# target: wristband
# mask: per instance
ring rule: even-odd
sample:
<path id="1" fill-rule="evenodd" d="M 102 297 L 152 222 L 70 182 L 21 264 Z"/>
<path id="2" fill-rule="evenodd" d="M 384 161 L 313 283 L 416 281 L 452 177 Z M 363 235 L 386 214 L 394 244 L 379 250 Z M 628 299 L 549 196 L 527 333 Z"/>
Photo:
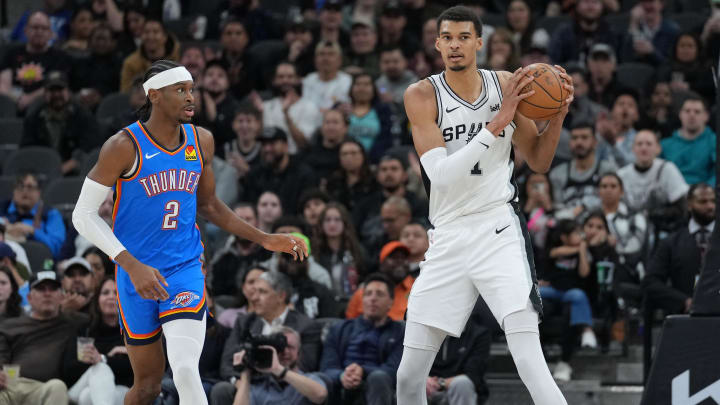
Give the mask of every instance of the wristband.
<path id="1" fill-rule="evenodd" d="M 277 376 L 276 375 L 276 379 L 281 380 L 283 380 L 285 377 L 288 371 L 288 368 L 286 367 L 284 367 L 281 373 Z"/>

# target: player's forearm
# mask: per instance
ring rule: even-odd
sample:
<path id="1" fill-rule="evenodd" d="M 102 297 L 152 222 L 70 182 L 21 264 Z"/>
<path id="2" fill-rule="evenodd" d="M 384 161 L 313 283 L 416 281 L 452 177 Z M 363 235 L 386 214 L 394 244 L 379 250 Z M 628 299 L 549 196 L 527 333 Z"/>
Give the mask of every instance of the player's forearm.
<path id="1" fill-rule="evenodd" d="M 555 154 L 562 129 L 563 118 L 556 118 L 551 120 L 542 133 L 537 138 L 531 154 L 527 159 L 530 166 L 537 172 L 546 173 L 549 169 Z"/>
<path id="2" fill-rule="evenodd" d="M 120 254 L 127 251 L 104 220 L 98 215 L 98 209 L 105 199 L 110 188 L 94 181 L 89 178 L 86 178 L 79 197 L 72 215 L 72 221 L 78 233 L 99 248 L 111 258 L 117 260 L 120 265 L 126 268 L 119 258 Z M 128 254 L 123 256 L 125 264 L 129 264 Z"/>
<path id="3" fill-rule="evenodd" d="M 230 208 L 214 196 L 211 200 L 204 204 L 198 204 L 198 210 L 201 216 L 227 232 L 262 245 L 267 235 L 267 234 L 247 223 L 237 216 Z"/>

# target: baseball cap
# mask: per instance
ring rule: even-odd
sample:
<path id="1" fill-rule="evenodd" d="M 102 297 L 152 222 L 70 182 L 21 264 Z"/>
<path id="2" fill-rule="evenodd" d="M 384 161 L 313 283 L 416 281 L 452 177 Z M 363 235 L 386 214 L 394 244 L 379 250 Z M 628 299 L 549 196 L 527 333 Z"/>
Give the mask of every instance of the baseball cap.
<path id="1" fill-rule="evenodd" d="M 50 71 L 45 80 L 45 88 L 64 88 L 68 87 L 68 82 L 67 77 L 65 73 L 61 71 Z"/>
<path id="2" fill-rule="evenodd" d="M 43 283 L 51 283 L 58 287 L 61 287 L 61 284 L 56 273 L 53 271 L 41 271 L 34 274 L 31 278 L 29 284 L 31 289 L 32 289 Z"/>
<path id="3" fill-rule="evenodd" d="M 89 273 L 94 273 L 93 269 L 89 262 L 85 259 L 81 257 L 74 257 L 67 260 L 63 264 L 63 268 L 62 272 L 64 276 L 71 268 L 80 268 L 85 270 Z"/>
<path id="4" fill-rule="evenodd" d="M 325 1 L 322 8 L 325 9 L 340 11 L 342 7 L 342 1 L 340 0 L 325 0 Z"/>
<path id="5" fill-rule="evenodd" d="M 393 0 L 389 0 L 384 6 L 381 14 L 384 16 L 398 17 L 404 15 L 404 9 L 402 5 L 399 1 Z"/>
<path id="6" fill-rule="evenodd" d="M 374 22 L 369 18 L 365 17 L 355 17 L 352 21 L 351 26 L 351 30 L 356 29 L 354 28 L 366 27 L 374 30 L 375 28 Z"/>
<path id="7" fill-rule="evenodd" d="M 260 134 L 257 141 L 264 142 L 269 142 L 278 140 L 282 140 L 287 141 L 287 134 L 281 129 L 277 127 L 270 127 L 264 129 Z"/>
<path id="8" fill-rule="evenodd" d="M 589 58 L 594 58 L 601 55 L 614 60 L 615 58 L 615 53 L 613 49 L 610 45 L 602 43 L 597 43 L 592 46 L 589 53 Z"/>
<path id="9" fill-rule="evenodd" d="M 9 245 L 3 242 L 0 242 L 0 259 L 7 257 L 14 259 L 16 258 L 16 254 Z"/>
<path id="10" fill-rule="evenodd" d="M 410 252 L 409 249 L 406 245 L 399 241 L 391 241 L 384 245 L 381 250 L 379 259 L 381 263 L 392 253 L 399 249 L 404 250 L 409 256 Z"/>

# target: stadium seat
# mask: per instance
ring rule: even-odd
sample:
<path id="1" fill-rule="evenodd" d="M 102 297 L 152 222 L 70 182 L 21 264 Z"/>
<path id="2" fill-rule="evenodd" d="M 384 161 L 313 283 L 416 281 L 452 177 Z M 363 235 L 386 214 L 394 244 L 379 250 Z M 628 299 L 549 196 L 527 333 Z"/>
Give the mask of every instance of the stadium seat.
<path id="1" fill-rule="evenodd" d="M 629 13 L 624 13 L 620 14 L 617 14 L 605 16 L 606 20 L 612 29 L 616 32 L 627 32 L 629 26 L 630 18 Z"/>
<path id="2" fill-rule="evenodd" d="M 32 272 L 35 273 L 45 270 L 53 270 L 53 266 L 54 262 L 51 250 L 43 243 L 32 240 L 28 240 L 20 244 L 25 249 Z"/>
<path id="3" fill-rule="evenodd" d="M 23 121 L 18 118 L 0 118 L 0 153 L 5 154 L 17 150 L 23 135 Z"/>
<path id="4" fill-rule="evenodd" d="M 537 24 L 537 28 L 542 28 L 546 30 L 551 36 L 556 29 L 565 23 L 569 23 L 572 22 L 572 17 L 565 15 L 560 16 L 544 17 L 538 19 Z"/>
<path id="5" fill-rule="evenodd" d="M 62 176 L 61 167 L 62 162 L 58 152 L 51 148 L 45 147 L 25 147 L 13 152 L 3 164 L 3 175 L 16 175 L 23 172 L 29 172 L 37 174 L 40 180 L 45 182 Z"/>
<path id="6" fill-rule="evenodd" d="M 69 219 L 77 201 L 84 181 L 83 177 L 78 176 L 76 177 L 65 177 L 55 179 L 45 187 L 43 199 L 46 205 L 51 206 L 59 210 L 65 219 Z"/>
<path id="7" fill-rule="evenodd" d="M 485 13 L 481 18 L 483 25 L 488 25 L 496 28 L 501 27 L 506 27 L 506 19 L 503 14 L 493 13 Z"/>
<path id="8" fill-rule="evenodd" d="M 618 65 L 616 75 L 618 82 L 623 86 L 631 88 L 642 92 L 648 89 L 649 85 L 654 78 L 655 74 L 655 70 L 652 66 L 642 63 L 629 62 Z"/>
<path id="9" fill-rule="evenodd" d="M 0 118 L 15 118 L 17 115 L 17 106 L 15 101 L 4 95 L 0 95 Z"/>
<path id="10" fill-rule="evenodd" d="M 704 24 L 708 17 L 708 15 L 697 12 L 684 12 L 686 13 L 674 14 L 668 17 L 668 19 L 674 21 L 678 26 L 681 32 L 690 32 L 696 30 L 701 30 Z"/>
<path id="11" fill-rule="evenodd" d="M 100 148 L 96 148 L 86 154 L 84 161 L 82 162 L 82 166 L 80 174 L 81 176 L 85 177 L 94 166 L 99 158 Z"/>
<path id="12" fill-rule="evenodd" d="M 14 185 L 16 178 L 13 176 L 0 176 L 0 201 L 3 201 L 11 199 L 13 194 Z"/>
<path id="13" fill-rule="evenodd" d="M 126 111 L 131 108 L 128 95 L 124 93 L 111 93 L 104 97 L 99 104 L 96 113 L 96 119 L 101 120 L 111 118 L 118 114 Z"/>

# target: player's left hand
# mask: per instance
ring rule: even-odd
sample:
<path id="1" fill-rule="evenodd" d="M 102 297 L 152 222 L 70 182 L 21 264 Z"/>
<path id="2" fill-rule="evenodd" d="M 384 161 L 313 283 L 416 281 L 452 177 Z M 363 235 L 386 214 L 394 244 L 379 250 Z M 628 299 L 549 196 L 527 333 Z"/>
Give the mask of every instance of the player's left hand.
<path id="1" fill-rule="evenodd" d="M 288 234 L 269 234 L 266 239 L 262 242 L 262 246 L 266 249 L 271 251 L 287 253 L 293 256 L 295 260 L 303 260 L 308 257 L 308 249 L 303 240 L 295 236 Z"/>
<path id="2" fill-rule="evenodd" d="M 553 65 L 558 71 L 559 76 L 564 80 L 563 87 L 568 93 L 568 97 L 564 100 L 562 104 L 562 108 L 560 114 L 555 115 L 555 117 L 561 116 L 564 120 L 565 115 L 568 113 L 570 104 L 574 99 L 574 87 L 572 77 L 566 73 L 566 70 L 562 66 L 558 65 Z"/>

